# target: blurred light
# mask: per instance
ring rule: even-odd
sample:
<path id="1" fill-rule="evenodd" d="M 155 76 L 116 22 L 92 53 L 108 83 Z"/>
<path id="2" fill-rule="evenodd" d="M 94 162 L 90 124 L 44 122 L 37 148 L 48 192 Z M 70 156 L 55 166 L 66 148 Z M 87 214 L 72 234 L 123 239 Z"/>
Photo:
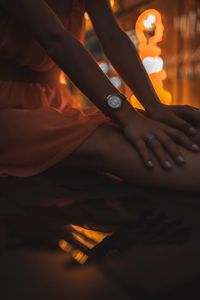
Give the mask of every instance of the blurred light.
<path id="1" fill-rule="evenodd" d="M 74 225 L 70 225 L 72 231 L 72 235 L 76 241 L 77 242 L 89 249 L 90 249 L 94 248 L 97 244 L 101 243 L 106 237 L 111 235 L 113 233 L 105 233 L 99 232 L 82 227 Z M 60 240 L 58 244 L 60 249 L 68 254 L 76 261 L 81 264 L 84 264 L 88 259 L 88 255 L 84 253 L 84 252 L 78 249 L 73 245 L 67 241 L 65 240 Z"/>
<path id="2" fill-rule="evenodd" d="M 73 236 L 76 240 L 77 241 L 89 249 L 92 249 L 96 244 L 96 243 L 86 238 L 78 233 L 73 232 L 72 234 Z"/>
<path id="3" fill-rule="evenodd" d="M 110 0 L 110 4 L 113 9 L 115 5 L 115 0 Z"/>
<path id="4" fill-rule="evenodd" d="M 164 62 L 161 56 L 161 49 L 158 44 L 158 43 L 162 41 L 164 29 L 164 26 L 162 22 L 162 17 L 159 11 L 151 9 L 146 10 L 138 17 L 135 28 L 136 34 L 138 38 L 139 44 L 138 48 L 139 50 L 139 54 L 142 60 L 144 66 L 148 74 L 156 92 L 161 101 L 166 104 L 170 104 L 172 102 L 172 98 L 171 93 L 164 89 L 163 82 L 166 77 L 166 73 L 164 69 Z M 130 100 L 131 104 L 136 107 L 143 108 L 139 102 L 133 94 Z"/>
<path id="5" fill-rule="evenodd" d="M 186 38 L 191 39 L 196 38 L 196 34 L 197 36 L 200 32 L 199 30 L 200 28 L 200 22 L 199 18 L 198 13 L 197 11 L 190 11 L 186 14 L 179 16 L 175 16 L 174 19 L 174 26 L 176 30 L 180 32 L 180 33 L 184 39 Z"/>
<path id="6" fill-rule="evenodd" d="M 149 14 L 146 20 L 143 20 L 144 27 L 147 29 L 151 29 L 154 28 L 156 20 L 156 16 L 152 14 Z"/>
<path id="7" fill-rule="evenodd" d="M 84 16 L 86 20 L 90 20 L 89 16 L 86 12 L 84 15 Z"/>
<path id="8" fill-rule="evenodd" d="M 64 240 L 60 240 L 59 243 L 59 245 L 60 249 L 61 249 L 66 252 L 70 252 L 72 249 L 72 245 Z"/>
<path id="9" fill-rule="evenodd" d="M 100 61 L 99 66 L 104 73 L 107 74 L 109 71 L 109 65 L 105 62 L 101 62 Z"/>
<path id="10" fill-rule="evenodd" d="M 76 261 L 81 264 L 83 264 L 87 261 L 88 257 L 86 254 L 81 251 L 76 249 L 68 242 L 64 240 L 60 240 L 59 243 L 59 245 L 60 249 L 67 253 Z"/>
<path id="11" fill-rule="evenodd" d="M 93 26 L 88 14 L 86 13 L 84 14 L 85 24 L 85 30 L 87 31 L 91 30 Z"/>
<path id="12" fill-rule="evenodd" d="M 59 81 L 61 84 L 65 84 L 66 85 L 67 84 L 67 80 L 66 76 L 64 72 L 61 72 L 60 74 Z"/>
<path id="13" fill-rule="evenodd" d="M 112 234 L 108 233 L 104 233 L 88 229 L 86 229 L 82 227 L 75 225 L 71 225 L 72 229 L 73 229 L 80 233 L 84 235 L 88 238 L 92 240 L 96 243 L 98 243 L 102 242 L 103 239 Z"/>
<path id="14" fill-rule="evenodd" d="M 135 46 L 137 49 L 138 47 L 138 43 L 139 45 L 138 39 L 134 30 L 132 29 L 126 32 L 129 37 Z"/>
<path id="15" fill-rule="evenodd" d="M 145 57 L 143 60 L 143 64 L 148 74 L 151 74 L 156 73 L 162 71 L 164 64 L 163 59 L 160 57 Z"/>
<path id="16" fill-rule="evenodd" d="M 114 76 L 110 78 L 111 83 L 118 89 L 122 86 L 122 82 L 120 78 L 116 76 Z"/>

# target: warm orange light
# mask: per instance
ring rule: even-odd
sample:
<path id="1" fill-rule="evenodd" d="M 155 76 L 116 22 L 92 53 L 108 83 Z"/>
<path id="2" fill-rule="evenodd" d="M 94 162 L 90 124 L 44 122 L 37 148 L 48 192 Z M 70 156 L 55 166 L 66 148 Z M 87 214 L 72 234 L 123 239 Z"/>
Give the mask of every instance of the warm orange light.
<path id="1" fill-rule="evenodd" d="M 64 240 L 60 240 L 59 242 L 59 246 L 61 250 L 62 250 L 70 255 L 71 255 L 72 258 L 81 264 L 83 264 L 87 261 L 88 257 L 86 254 L 81 251 L 76 249 L 68 242 Z"/>
<path id="2" fill-rule="evenodd" d="M 86 12 L 84 16 L 85 20 L 85 30 L 88 31 L 92 29 L 92 23 L 87 13 Z"/>
<path id="3" fill-rule="evenodd" d="M 90 249 L 94 248 L 97 244 L 101 243 L 106 237 L 111 235 L 113 233 L 107 233 L 95 231 L 90 229 L 86 229 L 86 228 L 71 224 L 70 226 L 71 230 L 71 233 L 74 239 L 83 246 L 90 250 Z M 88 259 L 88 255 L 86 254 L 82 251 L 76 248 L 72 244 L 65 240 L 60 240 L 58 244 L 60 249 L 65 252 L 69 254 L 72 258 L 81 264 L 84 264 Z"/>
<path id="4" fill-rule="evenodd" d="M 138 51 L 139 49 L 139 54 L 148 73 L 151 81 L 158 96 L 161 101 L 166 104 L 170 104 L 172 101 L 172 97 L 169 91 L 165 90 L 163 86 L 163 82 L 166 77 L 166 73 L 163 67 L 164 63 L 161 54 L 161 48 L 157 44 L 162 41 L 163 36 L 164 28 L 161 15 L 156 9 L 150 9 L 143 12 L 139 17 L 136 23 L 135 29 L 139 44 Z M 130 101 L 134 107 L 143 108 L 139 102 L 133 94 Z"/>
<path id="5" fill-rule="evenodd" d="M 67 82 L 67 79 L 65 73 L 61 71 L 60 74 L 59 81 L 61 84 L 65 84 L 66 86 Z"/>
<path id="6" fill-rule="evenodd" d="M 110 233 L 104 233 L 96 231 L 90 229 L 86 229 L 86 228 L 74 225 L 71 225 L 72 229 L 74 229 L 77 233 L 81 233 L 81 234 L 89 239 L 93 240 L 95 243 L 96 244 L 100 243 L 105 238 L 110 235 L 112 234 Z"/>
<path id="7" fill-rule="evenodd" d="M 110 0 L 110 4 L 113 10 L 116 11 L 117 9 L 117 5 L 116 0 Z"/>
<path id="8" fill-rule="evenodd" d="M 88 31 L 92 29 L 92 23 L 87 13 L 86 12 L 84 16 L 85 18 L 85 27 L 86 31 Z M 116 11 L 117 9 L 117 5 L 116 0 L 110 0 L 110 4 L 111 6 L 113 11 Z"/>

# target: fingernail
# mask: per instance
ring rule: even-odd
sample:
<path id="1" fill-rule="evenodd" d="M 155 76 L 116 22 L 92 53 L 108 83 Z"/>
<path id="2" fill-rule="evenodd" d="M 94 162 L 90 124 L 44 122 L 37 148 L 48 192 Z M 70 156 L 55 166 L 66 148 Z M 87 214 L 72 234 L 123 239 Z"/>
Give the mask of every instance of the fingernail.
<path id="1" fill-rule="evenodd" d="M 192 147 L 193 150 L 198 151 L 199 150 L 199 146 L 197 144 L 193 144 Z"/>
<path id="2" fill-rule="evenodd" d="M 165 161 L 165 165 L 167 168 L 171 168 L 172 166 L 172 165 L 169 161 Z"/>
<path id="3" fill-rule="evenodd" d="M 147 164 L 148 167 L 152 168 L 153 166 L 153 162 L 152 161 L 148 161 Z"/>
<path id="4" fill-rule="evenodd" d="M 177 162 L 180 163 L 185 163 L 185 160 L 183 156 L 181 155 L 180 154 L 177 158 Z"/>
<path id="5" fill-rule="evenodd" d="M 194 128 L 193 127 L 189 128 L 189 133 L 192 134 L 196 134 L 197 132 L 198 131 Z"/>

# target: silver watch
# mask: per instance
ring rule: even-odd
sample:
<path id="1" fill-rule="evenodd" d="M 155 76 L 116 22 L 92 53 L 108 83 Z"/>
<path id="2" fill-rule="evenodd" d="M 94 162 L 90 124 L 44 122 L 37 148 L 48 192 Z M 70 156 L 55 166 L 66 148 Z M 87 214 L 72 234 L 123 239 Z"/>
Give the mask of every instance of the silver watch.
<path id="1" fill-rule="evenodd" d="M 107 109 L 112 111 L 116 111 L 121 109 L 123 105 L 123 103 L 126 99 L 126 98 L 123 94 L 119 93 L 115 94 L 112 94 L 107 96 L 106 99 L 106 103 L 105 105 Z"/>

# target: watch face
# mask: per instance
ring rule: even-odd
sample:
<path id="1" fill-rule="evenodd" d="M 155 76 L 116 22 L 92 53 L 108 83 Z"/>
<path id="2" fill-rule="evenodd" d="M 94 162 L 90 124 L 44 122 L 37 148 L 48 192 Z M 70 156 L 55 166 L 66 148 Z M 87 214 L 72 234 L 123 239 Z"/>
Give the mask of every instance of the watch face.
<path id="1" fill-rule="evenodd" d="M 111 95 L 110 97 L 109 95 L 107 102 L 109 106 L 113 109 L 117 109 L 121 108 L 122 104 L 122 99 L 117 95 Z"/>

